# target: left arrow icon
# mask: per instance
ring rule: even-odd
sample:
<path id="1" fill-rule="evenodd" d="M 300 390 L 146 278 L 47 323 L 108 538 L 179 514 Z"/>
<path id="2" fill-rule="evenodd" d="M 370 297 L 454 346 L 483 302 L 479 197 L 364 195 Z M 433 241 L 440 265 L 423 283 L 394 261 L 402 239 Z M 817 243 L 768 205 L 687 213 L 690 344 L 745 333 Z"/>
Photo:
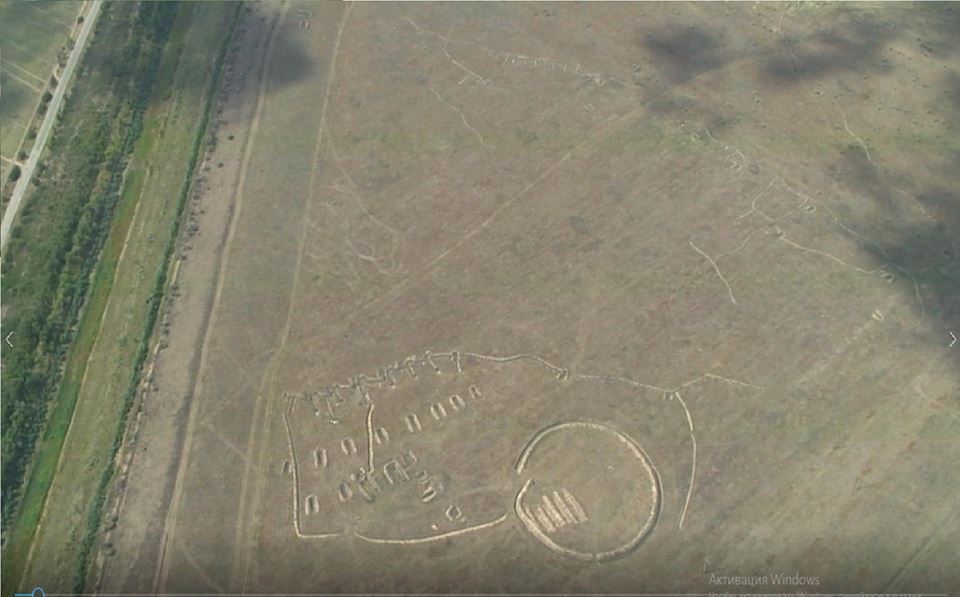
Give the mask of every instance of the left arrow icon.
<path id="1" fill-rule="evenodd" d="M 5 338 L 5 341 L 12 349 L 13 345 L 10 341 L 10 336 L 15 332 L 9 332 Z"/>

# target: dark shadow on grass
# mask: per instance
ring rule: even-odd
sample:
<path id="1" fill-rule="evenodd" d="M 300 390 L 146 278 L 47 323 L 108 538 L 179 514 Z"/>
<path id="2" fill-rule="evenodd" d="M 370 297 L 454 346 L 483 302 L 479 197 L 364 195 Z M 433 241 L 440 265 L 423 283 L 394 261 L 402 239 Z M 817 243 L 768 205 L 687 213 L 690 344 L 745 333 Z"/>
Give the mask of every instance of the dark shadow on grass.
<path id="1" fill-rule="evenodd" d="M 244 77 L 251 65 L 236 61 L 239 53 L 255 53 L 255 70 L 258 76 L 266 67 L 266 94 L 275 93 L 290 85 L 313 76 L 316 69 L 324 58 L 311 56 L 310 41 L 311 30 L 303 27 L 300 22 L 310 19 L 298 16 L 308 10 L 289 11 L 285 19 L 265 11 L 261 4 L 245 3 L 241 9 L 241 13 L 226 56 L 226 74 L 222 91 L 228 95 L 237 94 L 240 90 L 238 77 Z M 242 92 L 242 97 L 247 101 L 256 102 L 256 93 Z M 270 42 L 273 46 L 270 64 L 264 64 Z"/>
<path id="2" fill-rule="evenodd" d="M 890 262 L 894 267 L 890 272 L 897 276 L 908 274 L 912 277 L 902 279 L 900 285 L 905 292 L 918 293 L 917 306 L 935 336 L 946 344 L 949 340 L 949 330 L 960 336 L 960 242 L 958 238 L 960 230 L 956 224 L 960 197 L 956 192 L 943 194 L 941 189 L 920 195 L 930 206 L 935 201 L 940 202 L 941 213 L 948 213 L 954 224 L 939 220 L 920 224 L 896 224 L 895 232 L 887 239 L 882 239 L 883 253 L 876 247 L 868 245 L 862 247 L 880 263 Z M 960 358 L 956 361 L 960 368 Z"/>
<path id="3" fill-rule="evenodd" d="M 885 175 L 876 165 L 867 158 L 864 149 L 856 143 L 851 143 L 842 148 L 838 161 L 838 174 L 852 193 L 865 193 L 878 202 L 883 209 L 891 210 L 895 208 L 894 192 L 890 185 L 889 175 Z"/>
<path id="4" fill-rule="evenodd" d="M 848 214 L 848 218 L 856 228 L 873 231 L 872 243 L 858 238 L 862 249 L 894 276 L 897 286 L 913 300 L 917 313 L 923 317 L 929 330 L 946 344 L 949 340 L 948 330 L 959 334 L 960 322 L 960 173 L 933 164 L 919 172 L 899 172 L 885 166 L 883 171 L 866 159 L 862 148 L 849 146 L 843 150 L 837 174 L 850 191 L 871 199 L 872 209 L 858 214 Z"/>
<path id="5" fill-rule="evenodd" d="M 639 34 L 639 44 L 651 54 L 657 67 L 672 83 L 677 84 L 687 81 L 702 73 L 722 67 L 729 59 L 720 33 L 700 26 L 675 24 L 658 31 L 651 31 Z"/>
<path id="6" fill-rule="evenodd" d="M 274 56 L 267 75 L 269 89 L 276 90 L 312 76 L 319 62 L 309 52 L 307 30 L 298 29 L 297 19 L 289 19 L 285 22 L 279 23 L 274 39 Z"/>
<path id="7" fill-rule="evenodd" d="M 806 82 L 837 73 L 848 72 L 867 74 L 887 72 L 891 68 L 881 51 L 902 33 L 888 22 L 871 17 L 862 17 L 853 12 L 839 21 L 799 39 L 787 38 L 782 41 L 783 50 L 761 62 L 760 71 L 766 83 L 784 85 Z"/>
<path id="8" fill-rule="evenodd" d="M 947 113 L 952 112 L 954 116 L 960 115 L 960 73 L 954 71 L 950 71 L 945 75 L 943 83 L 943 94 L 946 101 L 943 112 Z"/>
<path id="9" fill-rule="evenodd" d="M 955 2 L 925 2 L 910 8 L 929 17 L 923 27 L 924 34 L 922 41 L 931 55 L 938 57 L 957 56 L 960 52 L 960 5 Z"/>

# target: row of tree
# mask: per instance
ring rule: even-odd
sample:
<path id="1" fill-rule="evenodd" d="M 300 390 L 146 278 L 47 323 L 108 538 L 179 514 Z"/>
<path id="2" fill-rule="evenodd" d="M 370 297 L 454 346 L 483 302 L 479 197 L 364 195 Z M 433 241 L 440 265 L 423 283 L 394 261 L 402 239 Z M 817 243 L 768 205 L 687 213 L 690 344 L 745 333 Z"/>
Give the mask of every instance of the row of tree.
<path id="1" fill-rule="evenodd" d="M 117 422 L 113 440 L 112 451 L 115 456 L 123 442 L 129 413 L 134 404 L 143 368 L 149 355 L 150 340 L 157 320 L 167 287 L 168 266 L 172 259 L 196 170 L 204 148 L 203 139 L 215 134 L 208 129 L 213 102 L 216 96 L 214 89 L 218 83 L 229 45 L 230 33 L 235 29 L 240 13 L 239 3 L 234 9 L 230 25 L 222 42 L 212 71 L 203 112 L 188 159 L 187 175 L 182 182 L 177 201 L 176 214 L 164 247 L 164 266 L 157 270 L 148 303 L 149 307 L 142 335 L 138 343 L 136 357 Z M 104 514 L 104 506 L 115 471 L 112 462 L 103 468 L 98 488 L 88 512 L 87 532 L 82 541 L 73 592 L 80 594 L 87 590 L 86 581 L 92 552 Z"/>
<path id="2" fill-rule="evenodd" d="M 2 479 L 2 525 L 5 530 L 15 513 L 36 445 L 44 430 L 51 402 L 58 396 L 65 359 L 90 290 L 90 280 L 111 224 L 121 189 L 125 167 L 142 128 L 142 120 L 158 70 L 161 53 L 177 12 L 177 4 L 144 2 L 139 4 L 115 3 L 105 5 L 95 35 L 84 58 L 83 72 L 64 108 L 61 123 L 50 142 L 51 167 L 46 169 L 22 212 L 2 261 L 3 302 L 10 307 L 4 318 L 4 333 L 15 332 L 15 343 L 4 351 L 4 377 L 0 400 Z"/>

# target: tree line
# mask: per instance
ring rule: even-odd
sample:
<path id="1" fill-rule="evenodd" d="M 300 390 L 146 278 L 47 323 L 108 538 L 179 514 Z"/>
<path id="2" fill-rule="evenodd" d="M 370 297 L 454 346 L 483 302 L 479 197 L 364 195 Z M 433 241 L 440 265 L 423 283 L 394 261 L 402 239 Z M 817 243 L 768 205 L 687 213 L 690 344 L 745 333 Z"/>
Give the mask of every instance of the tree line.
<path id="1" fill-rule="evenodd" d="M 4 316 L 4 333 L 15 332 L 13 347 L 5 346 L 0 406 L 2 477 L 2 526 L 5 530 L 14 516 L 37 443 L 43 433 L 51 403 L 58 394 L 67 353 L 74 339 L 83 307 L 89 295 L 91 277 L 108 234 L 120 194 L 125 168 L 143 128 L 143 118 L 157 74 L 162 51 L 178 11 L 176 3 L 136 3 L 109 3 L 105 5 L 75 85 L 63 109 L 61 122 L 50 141 L 48 164 L 40 176 L 28 202 L 24 205 L 2 262 L 3 301 L 10 312 Z"/>

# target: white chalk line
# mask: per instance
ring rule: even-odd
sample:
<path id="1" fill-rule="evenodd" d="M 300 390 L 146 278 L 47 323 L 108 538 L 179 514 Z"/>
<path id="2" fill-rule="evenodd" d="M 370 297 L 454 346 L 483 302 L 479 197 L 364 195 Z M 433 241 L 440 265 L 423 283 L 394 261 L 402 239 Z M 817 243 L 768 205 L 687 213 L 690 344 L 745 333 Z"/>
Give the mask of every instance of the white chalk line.
<path id="1" fill-rule="evenodd" d="M 333 531 L 325 533 L 313 533 L 311 534 L 303 533 L 301 529 L 300 516 L 299 472 L 299 468 L 293 436 L 289 421 L 287 410 L 283 410 L 282 415 L 288 439 L 288 449 L 291 461 L 293 477 L 293 522 L 294 530 L 298 538 L 311 539 L 318 538 L 323 539 L 342 536 L 344 534 L 343 530 Z"/>
<path id="2" fill-rule="evenodd" d="M 706 380 L 711 379 L 745 387 L 760 388 L 754 384 L 710 373 L 706 373 L 692 380 L 686 382 L 673 389 L 667 389 L 621 377 L 585 375 L 574 375 L 573 379 L 587 379 L 620 382 L 661 392 L 663 396 L 671 401 L 676 398 L 684 412 L 690 433 L 692 456 L 690 480 L 687 493 L 677 529 L 682 530 L 693 492 L 697 463 L 697 444 L 693 419 L 690 411 L 679 392 L 686 388 Z"/>
<path id="3" fill-rule="evenodd" d="M 695 434 L 694 425 L 691 414 L 680 393 L 678 391 L 670 394 L 670 400 L 676 398 L 684 410 L 688 424 L 692 446 L 692 459 L 690 479 L 684 506 L 682 510 L 679 522 L 678 529 L 682 530 L 684 522 L 691 499 L 693 491 L 697 466 L 697 444 Z"/>
<path id="4" fill-rule="evenodd" d="M 711 257 L 698 247 L 691 241 L 689 241 L 690 246 L 702 256 L 710 263 L 717 275 L 724 284 L 727 290 L 731 303 L 735 305 L 737 304 L 731 287 L 729 283 L 720 270 L 716 262 Z"/>
<path id="5" fill-rule="evenodd" d="M 651 498 L 650 508 L 644 523 L 634 536 L 616 548 L 601 552 L 585 552 L 560 546 L 549 537 L 529 515 L 529 511 L 522 504 L 525 494 L 534 483 L 533 478 L 528 478 L 514 500 L 514 511 L 524 527 L 550 550 L 558 554 L 582 561 L 604 562 L 619 558 L 631 552 L 643 542 L 659 518 L 662 498 L 662 491 L 659 473 L 647 454 L 635 440 L 615 427 L 605 423 L 587 420 L 579 420 L 552 424 L 539 430 L 528 442 L 522 451 L 515 467 L 516 474 L 521 474 L 528 459 L 539 442 L 549 434 L 566 429 L 575 428 L 590 429 L 613 434 L 619 442 L 625 446 L 643 466 L 651 483 Z M 547 495 L 543 494 L 544 504 L 547 508 L 547 516 L 553 521 L 553 525 L 545 518 L 540 518 L 548 532 L 553 526 L 560 527 L 564 525 L 559 513 L 554 509 L 550 511 L 550 503 Z"/>
<path id="6" fill-rule="evenodd" d="M 468 121 L 462 109 L 451 104 L 442 97 L 437 90 L 432 87 L 428 88 L 438 100 L 445 105 L 456 112 L 459 116 L 464 126 L 474 134 L 479 141 L 481 146 L 485 146 L 485 140 L 482 134 L 472 125 Z"/>
<path id="7" fill-rule="evenodd" d="M 493 82 L 485 78 L 468 68 L 452 57 L 447 48 L 449 44 L 452 40 L 453 28 L 451 28 L 450 32 L 445 40 L 442 50 L 444 54 L 451 63 L 467 74 L 465 78 L 460 81 L 461 85 L 466 80 L 472 77 L 476 79 L 485 85 L 491 85 Z"/>
<path id="8" fill-rule="evenodd" d="M 779 175 L 773 177 L 768 185 L 759 193 L 755 196 L 751 202 L 751 209 L 739 216 L 734 221 L 734 223 L 738 222 L 753 213 L 756 212 L 769 221 L 773 220 L 758 208 L 757 203 L 761 197 L 767 193 L 780 178 Z"/>
<path id="9" fill-rule="evenodd" d="M 366 421 L 367 433 L 367 444 L 368 466 L 367 470 L 368 474 L 372 474 L 374 471 L 374 449 L 373 426 L 373 413 L 375 406 L 374 402 L 368 406 Z"/>
<path id="10" fill-rule="evenodd" d="M 750 209 L 736 218 L 735 223 L 755 212 L 769 222 L 769 226 L 753 229 L 736 248 L 719 254 L 713 258 L 690 241 L 691 246 L 710 262 L 718 276 L 726 286 L 732 302 L 736 304 L 730 285 L 721 272 L 718 263 L 720 258 L 732 255 L 744 249 L 749 242 L 756 234 L 789 217 L 809 203 L 823 208 L 840 228 L 857 239 L 874 247 L 887 261 L 876 268 L 870 270 L 856 266 L 828 252 L 802 245 L 786 238 L 786 234 L 777 226 L 773 226 L 778 239 L 792 248 L 824 257 L 860 273 L 871 274 L 881 272 L 892 266 L 911 279 L 913 283 L 915 298 L 919 306 L 921 319 L 925 319 L 925 304 L 916 275 L 906 268 L 894 263 L 885 249 L 874 240 L 854 230 L 844 223 L 827 204 L 816 200 L 796 189 L 780 176 L 776 174 L 768 185 L 752 199 Z M 801 202 L 782 215 L 773 217 L 759 207 L 758 202 L 772 187 L 777 182 L 781 182 L 792 193 L 801 199 Z M 884 174 L 873 161 L 865 142 L 850 129 L 843 114 L 844 126 L 848 133 L 856 139 L 863 149 L 868 159 L 878 170 L 882 179 Z M 707 134 L 714 138 L 707 128 Z"/>
<path id="11" fill-rule="evenodd" d="M 357 538 L 371 543 L 382 544 L 407 545 L 413 545 L 427 543 L 454 537 L 460 536 L 480 530 L 491 528 L 503 523 L 509 517 L 506 511 L 503 515 L 491 521 L 484 523 L 435 535 L 410 539 L 394 539 L 376 538 L 363 535 L 358 532 L 353 533 Z"/>
<path id="12" fill-rule="evenodd" d="M 328 388 L 341 389 L 353 389 L 360 385 L 372 382 L 381 387 L 396 373 L 406 370 L 409 374 L 411 365 L 431 365 L 436 372 L 441 372 L 434 359 L 449 359 L 455 364 L 458 372 L 462 370 L 460 363 L 463 357 L 497 363 L 508 363 L 523 360 L 531 360 L 555 373 L 558 379 L 564 381 L 569 379 L 621 383 L 655 391 L 672 400 L 675 395 L 684 412 L 690 430 L 692 453 L 692 465 L 691 480 L 679 526 L 681 530 L 692 495 L 693 482 L 695 475 L 697 447 L 692 416 L 679 391 L 708 380 L 713 380 L 744 387 L 757 388 L 762 387 L 747 381 L 743 381 L 711 373 L 706 373 L 682 383 L 672 389 L 617 376 L 579 374 L 571 375 L 568 369 L 559 366 L 537 355 L 525 353 L 506 356 L 487 355 L 464 351 L 433 352 L 425 351 L 419 355 L 409 357 L 390 366 L 377 368 L 378 374 L 374 379 L 364 375 L 354 376 L 349 384 L 334 384 Z M 284 423 L 286 427 L 295 486 L 294 497 L 294 524 L 298 537 L 318 538 L 342 536 L 342 531 L 321 534 L 307 535 L 300 530 L 299 513 L 298 463 L 288 418 L 289 407 L 283 414 Z M 370 419 L 372 412 L 372 403 L 368 411 L 368 429 L 372 429 Z M 291 406 L 296 398 L 288 395 Z"/>
<path id="13" fill-rule="evenodd" d="M 736 146 L 719 141 L 711 132 L 709 128 L 705 126 L 706 135 L 713 141 L 719 145 L 726 151 L 731 151 L 735 153 L 739 156 L 740 160 L 739 162 L 728 155 L 727 157 L 733 165 L 732 167 L 738 172 L 738 178 L 742 171 L 742 167 L 747 161 L 746 157 Z"/>
<path id="14" fill-rule="evenodd" d="M 455 60 L 446 49 L 451 42 L 480 49 L 502 65 L 529 65 L 536 68 L 545 68 L 553 72 L 570 73 L 571 76 L 588 80 L 599 86 L 611 81 L 624 82 L 616 77 L 605 73 L 581 71 L 581 63 L 565 62 L 548 58 L 528 56 L 515 52 L 507 52 L 491 48 L 476 42 L 454 39 L 452 35 L 453 29 L 446 35 L 421 27 L 410 17 L 403 15 L 399 17 L 409 23 L 420 35 L 429 34 L 445 42 L 442 48 L 446 58 L 459 69 L 467 74 L 461 83 L 472 78 L 478 79 L 485 87 L 501 90 L 494 86 L 492 81 L 476 73 Z"/>
<path id="15" fill-rule="evenodd" d="M 349 184 L 353 192 L 348 194 L 362 213 L 390 236 L 391 244 L 390 266 L 387 270 L 379 266 L 380 259 L 369 252 L 363 253 L 356 248 L 350 239 L 350 225 L 348 218 L 344 218 L 346 227 L 342 229 L 345 235 L 345 242 L 356 255 L 360 259 L 374 264 L 381 274 L 398 276 L 403 274 L 402 264 L 398 264 L 398 253 L 402 253 L 405 243 L 404 236 L 400 231 L 386 223 L 370 211 L 362 197 L 362 192 L 347 169 L 342 164 L 333 139 L 333 133 L 328 133 L 327 142 L 333 163 L 336 168 Z M 331 211 L 339 215 L 332 205 L 324 205 Z M 340 189 L 339 185 L 334 183 L 335 187 Z"/>
<path id="16" fill-rule="evenodd" d="M 884 270 L 887 266 L 887 263 L 876 268 L 869 270 L 848 263 L 842 259 L 824 251 L 798 244 L 786 238 L 785 234 L 778 239 L 789 246 L 802 251 L 818 255 L 826 258 L 846 267 L 861 273 L 870 274 L 876 273 Z"/>

